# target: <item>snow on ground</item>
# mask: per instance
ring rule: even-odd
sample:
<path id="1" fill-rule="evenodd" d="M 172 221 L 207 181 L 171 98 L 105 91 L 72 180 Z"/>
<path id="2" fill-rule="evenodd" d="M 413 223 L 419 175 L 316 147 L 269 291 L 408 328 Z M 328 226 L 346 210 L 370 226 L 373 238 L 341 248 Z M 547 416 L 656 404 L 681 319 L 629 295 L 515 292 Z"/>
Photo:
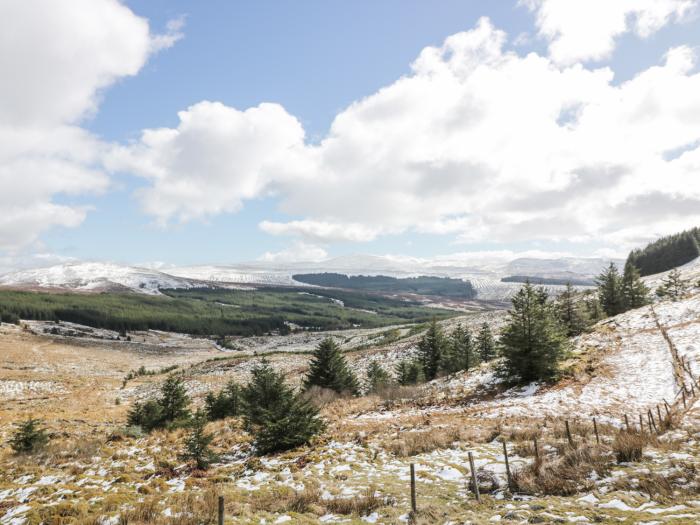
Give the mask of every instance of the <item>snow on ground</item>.
<path id="1" fill-rule="evenodd" d="M 21 399 L 35 395 L 58 394 L 65 393 L 65 390 L 57 383 L 50 381 L 28 381 L 0 380 L 0 399 Z"/>

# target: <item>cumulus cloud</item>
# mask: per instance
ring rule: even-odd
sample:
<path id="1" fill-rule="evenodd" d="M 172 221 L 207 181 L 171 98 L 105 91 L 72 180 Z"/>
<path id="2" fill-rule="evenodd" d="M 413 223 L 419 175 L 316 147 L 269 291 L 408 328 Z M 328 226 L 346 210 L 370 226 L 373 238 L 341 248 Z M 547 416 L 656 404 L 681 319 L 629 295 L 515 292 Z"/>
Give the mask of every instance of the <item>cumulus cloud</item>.
<path id="1" fill-rule="evenodd" d="M 137 16 L 117 0 L 78 0 L 62 3 L 45 0 L 0 3 L 0 70 L 3 80 L 0 84 L 0 181 L 3 191 L 0 197 L 3 213 L 0 219 L 0 249 L 15 250 L 33 242 L 41 232 L 53 226 L 77 226 L 83 219 L 88 208 L 53 202 L 56 194 L 75 195 L 103 191 L 109 183 L 100 161 L 105 146 L 79 126 L 80 121 L 96 112 L 102 91 L 120 78 L 137 74 L 152 53 L 171 45 L 180 37 L 181 23 L 175 22 L 164 35 L 152 35 L 146 20 Z"/>
<path id="2" fill-rule="evenodd" d="M 328 259 L 328 253 L 321 247 L 315 245 L 302 242 L 295 242 L 289 247 L 277 252 L 265 252 L 260 258 L 261 261 L 270 262 L 318 262 Z"/>
<path id="3" fill-rule="evenodd" d="M 374 240 L 380 232 L 380 230 L 361 224 L 353 224 L 333 223 L 309 220 L 303 220 L 301 221 L 291 221 L 286 223 L 266 221 L 261 222 L 259 226 L 262 231 L 274 235 L 288 235 L 301 236 L 313 242 L 327 242 L 340 241 L 363 242 Z"/>
<path id="4" fill-rule="evenodd" d="M 520 0 L 535 13 L 539 35 L 549 40 L 549 51 L 553 60 L 562 64 L 569 64 L 580 61 L 601 60 L 609 57 L 614 50 L 616 38 L 630 31 L 645 39 L 669 23 L 684 20 L 697 6 L 697 0 Z"/>
<path id="5" fill-rule="evenodd" d="M 327 136 L 318 144 L 305 144 L 302 125 L 278 105 L 264 105 L 244 111 L 205 101 L 181 113 L 178 128 L 146 131 L 140 141 L 115 153 L 116 162 L 153 181 L 141 196 L 146 210 L 163 222 L 196 218 L 239 209 L 246 200 L 275 194 L 282 212 L 301 218 L 287 223 L 263 221 L 259 227 L 268 234 L 297 236 L 308 242 L 367 241 L 381 235 L 410 231 L 451 235 L 458 241 L 578 241 L 618 248 L 696 223 L 694 213 L 647 217 L 639 203 L 649 194 L 684 195 L 688 203 L 700 197 L 700 179 L 696 176 L 700 151 L 700 76 L 693 51 L 684 46 L 672 49 L 655 65 L 622 84 L 614 84 L 612 69 L 569 65 L 532 52 L 524 56 L 506 48 L 507 35 L 482 18 L 473 29 L 450 36 L 441 46 L 425 48 L 412 64 L 411 73 L 338 113 Z"/>

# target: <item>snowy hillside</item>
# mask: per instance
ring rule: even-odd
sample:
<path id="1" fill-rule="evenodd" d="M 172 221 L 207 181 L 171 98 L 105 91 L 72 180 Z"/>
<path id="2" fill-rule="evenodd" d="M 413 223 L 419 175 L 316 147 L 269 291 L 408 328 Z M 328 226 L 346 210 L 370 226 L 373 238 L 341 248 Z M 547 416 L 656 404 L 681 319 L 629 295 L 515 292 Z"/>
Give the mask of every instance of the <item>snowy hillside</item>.
<path id="1" fill-rule="evenodd" d="M 56 288 L 83 291 L 111 291 L 128 289 L 147 294 L 157 294 L 160 288 L 189 288 L 195 285 L 192 280 L 185 279 L 166 274 L 156 270 L 105 263 L 84 262 L 64 264 L 45 268 L 26 270 L 11 273 L 0 276 L 0 285 L 11 287 L 34 288 Z"/>

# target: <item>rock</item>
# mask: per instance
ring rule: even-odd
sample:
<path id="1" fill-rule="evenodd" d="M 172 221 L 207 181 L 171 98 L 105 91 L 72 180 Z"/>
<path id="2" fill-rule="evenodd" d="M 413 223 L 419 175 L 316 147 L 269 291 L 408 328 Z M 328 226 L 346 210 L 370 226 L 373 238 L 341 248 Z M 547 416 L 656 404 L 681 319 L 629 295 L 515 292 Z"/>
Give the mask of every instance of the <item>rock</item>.
<path id="1" fill-rule="evenodd" d="M 500 483 L 497 477 L 490 471 L 480 468 L 478 468 L 476 474 L 477 482 L 480 493 L 492 493 L 498 490 L 500 486 Z M 470 491 L 474 492 L 473 484 L 470 476 L 469 487 Z"/>

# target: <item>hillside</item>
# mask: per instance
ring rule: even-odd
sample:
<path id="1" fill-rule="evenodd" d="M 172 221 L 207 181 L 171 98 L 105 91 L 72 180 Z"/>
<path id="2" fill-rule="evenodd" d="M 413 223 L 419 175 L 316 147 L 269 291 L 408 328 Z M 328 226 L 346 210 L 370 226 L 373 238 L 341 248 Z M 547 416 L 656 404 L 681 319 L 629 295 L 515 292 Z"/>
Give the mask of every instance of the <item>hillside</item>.
<path id="1" fill-rule="evenodd" d="M 130 403 L 153 394 L 163 379 L 165 366 L 177 366 L 195 402 L 231 378 L 245 382 L 260 352 L 295 385 L 308 366 L 308 351 L 326 334 L 241 338 L 238 352 L 224 354 L 216 348 L 164 339 L 165 345 L 139 348 L 137 342 L 91 343 L 75 346 L 69 338 L 49 338 L 3 324 L 0 349 L 6 360 L 0 375 L 0 441 L 6 442 L 9 425 L 30 407 L 59 436 L 42 460 L 28 464 L 0 451 L 0 513 L 5 523 L 49 522 L 59 515 L 114 521 L 121 517 L 171 523 L 172 517 L 187 514 L 195 523 L 209 520 L 218 494 L 225 494 L 228 520 L 246 523 L 404 523 L 410 519 L 409 464 L 415 464 L 418 512 L 412 519 L 417 523 L 499 522 L 697 523 L 700 518 L 698 461 L 700 457 L 700 405 L 693 394 L 700 369 L 700 288 L 696 287 L 677 303 L 665 300 L 606 320 L 575 340 L 561 380 L 553 385 L 535 384 L 514 388 L 500 382 L 491 365 L 439 379 L 425 385 L 357 399 L 325 400 L 322 412 L 329 425 L 320 440 L 288 453 L 258 458 L 252 455 L 249 438 L 236 418 L 209 424 L 220 459 L 207 472 L 191 471 L 178 459 L 185 431 L 159 432 L 143 437 L 131 436 L 120 428 Z M 391 370 L 400 359 L 414 354 L 420 335 L 407 327 L 335 332 L 353 368 L 362 375 L 372 360 Z M 617 433 L 626 426 L 625 417 L 633 429 L 643 422 L 643 453 L 637 460 L 617 462 L 615 456 Z M 487 321 L 496 331 L 503 322 L 503 312 L 482 312 L 442 322 L 447 330 L 460 322 L 474 330 Z M 469 487 L 469 453 L 473 454 L 481 485 L 481 503 L 477 504 Z M 506 441 L 514 485 L 508 486 L 501 439 Z M 142 365 L 155 373 L 124 381 L 125 373 Z M 538 441 L 542 475 L 534 475 L 534 436 Z M 687 278 L 697 274 L 698 262 L 680 269 Z M 569 421 L 572 445 L 564 429 Z M 596 417 L 599 445 L 592 424 Z"/>

